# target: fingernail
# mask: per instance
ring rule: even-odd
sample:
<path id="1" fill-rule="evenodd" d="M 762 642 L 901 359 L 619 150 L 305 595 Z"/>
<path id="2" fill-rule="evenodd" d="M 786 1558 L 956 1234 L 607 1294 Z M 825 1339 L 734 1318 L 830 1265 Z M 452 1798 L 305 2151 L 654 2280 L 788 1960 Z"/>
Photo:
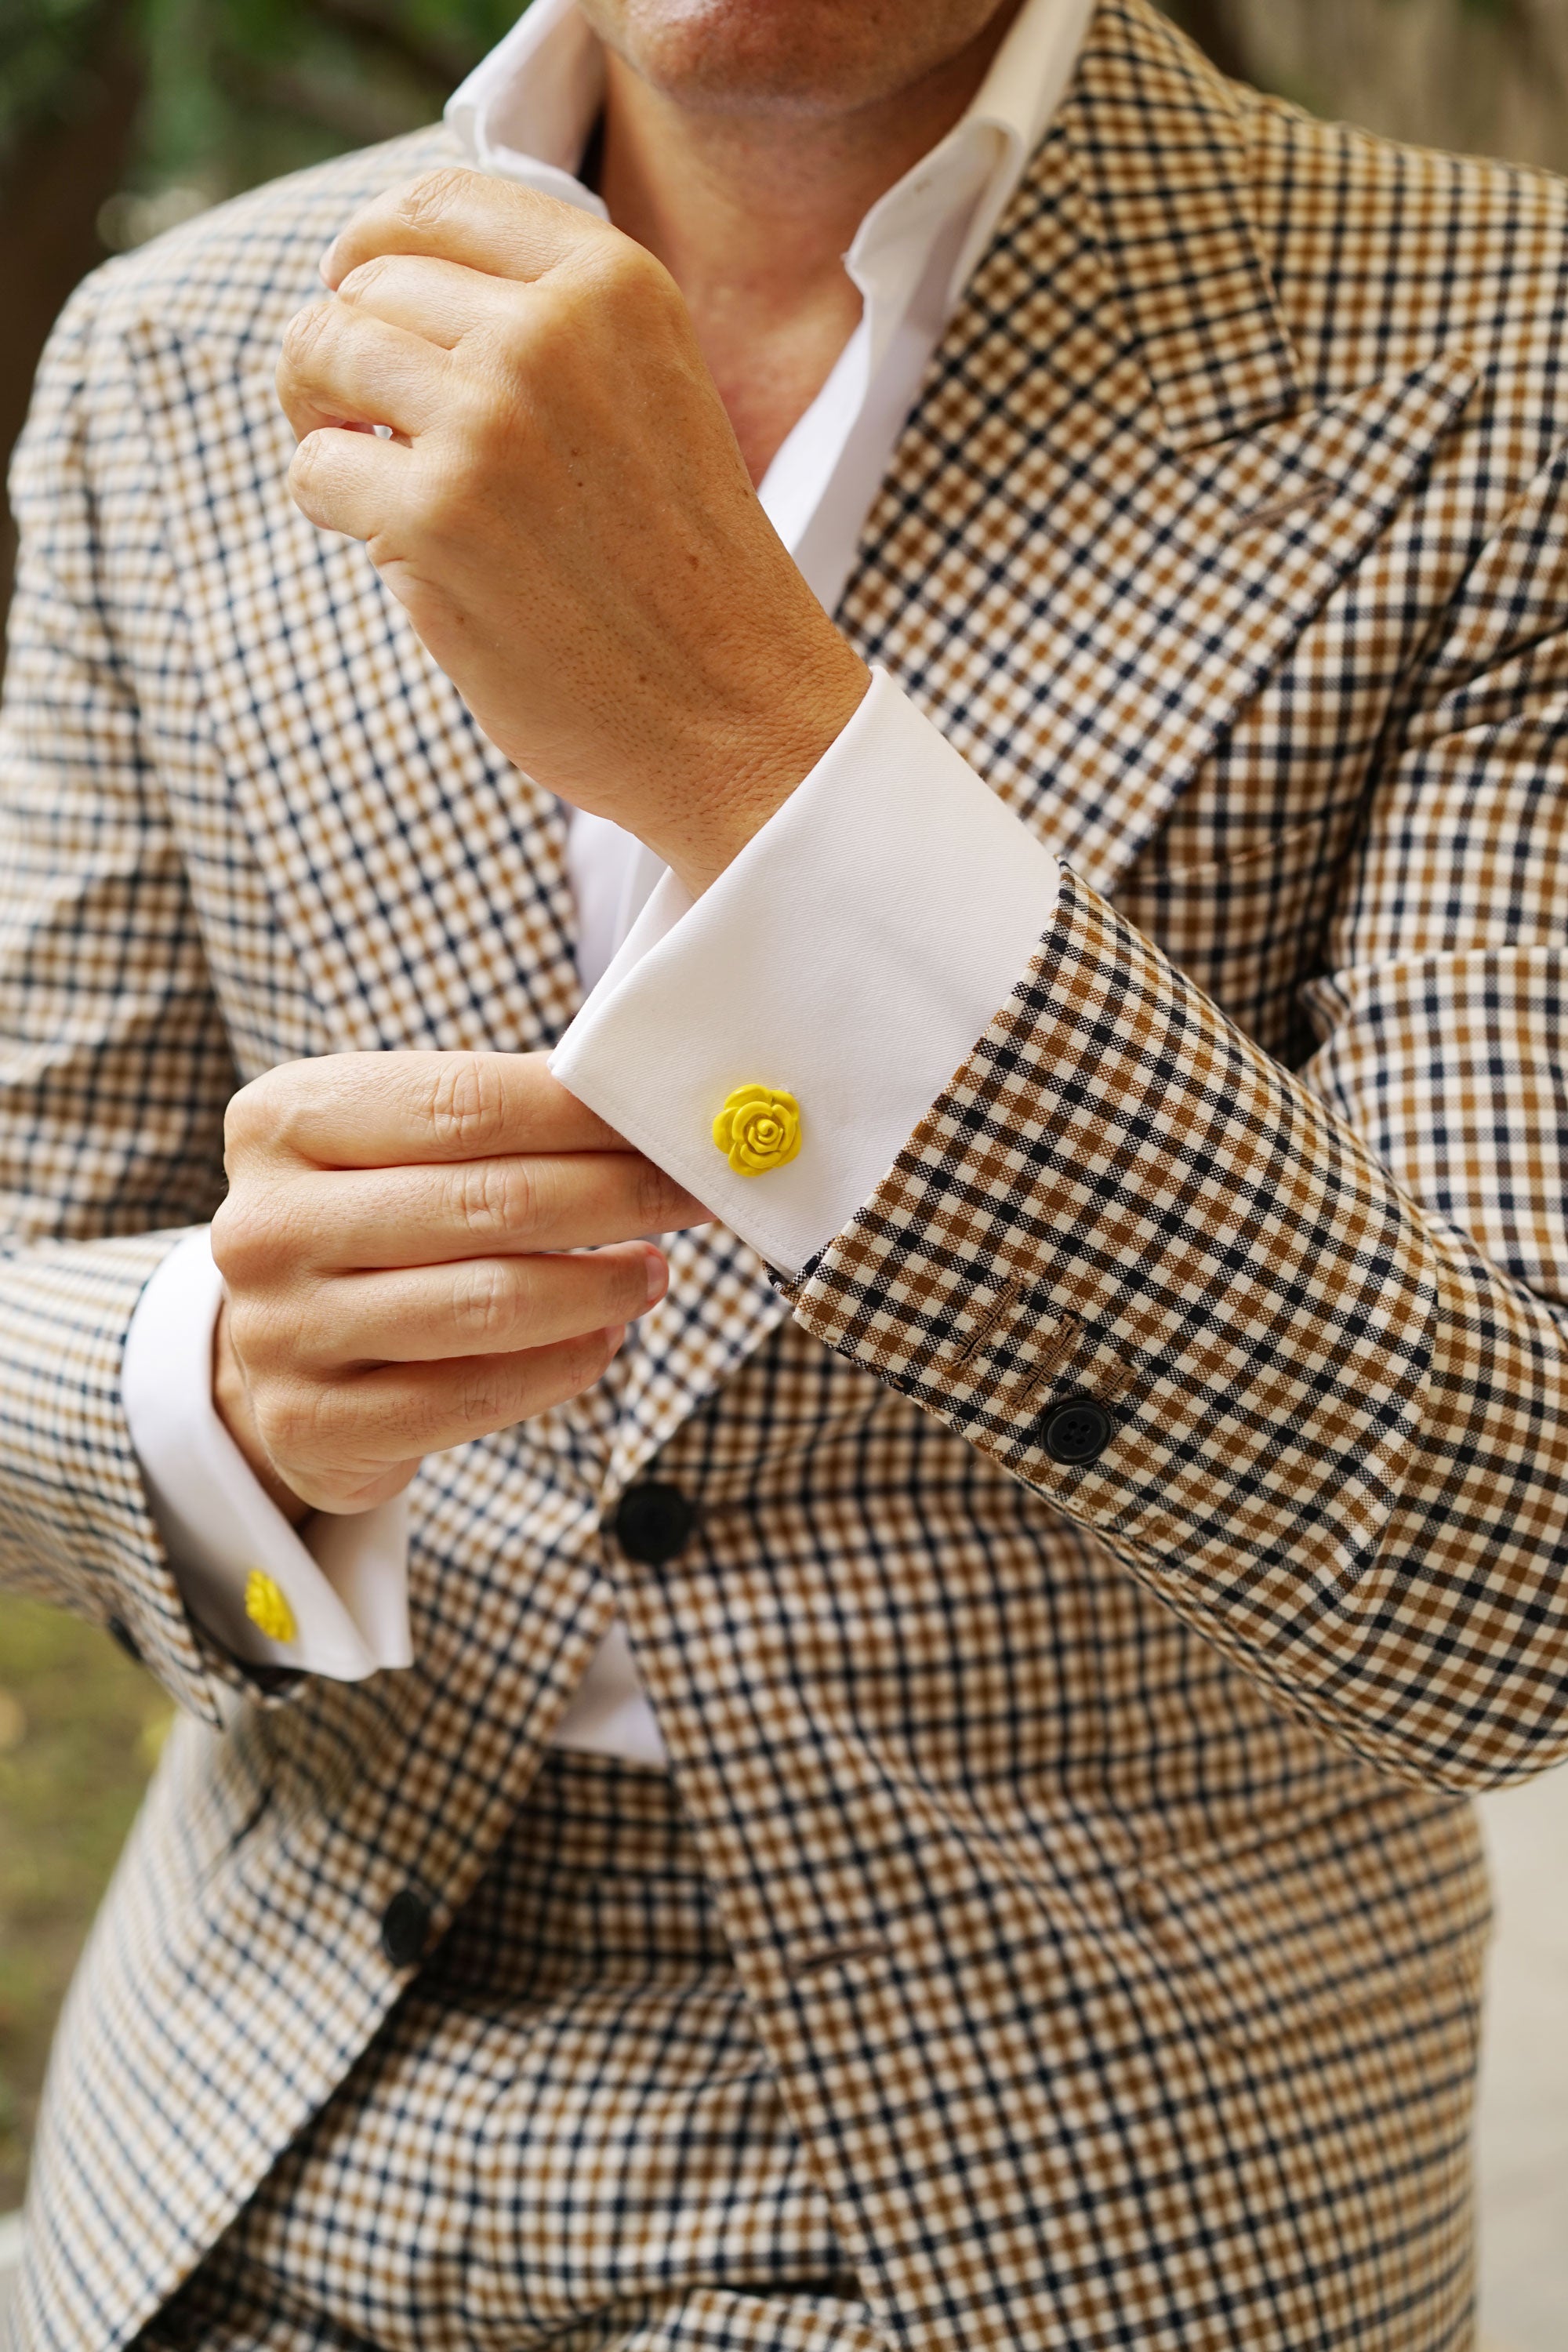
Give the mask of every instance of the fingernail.
<path id="1" fill-rule="evenodd" d="M 626 1325 L 607 1328 L 606 1335 L 612 1358 L 618 1351 L 624 1343 L 626 1333 Z"/>
<path id="2" fill-rule="evenodd" d="M 319 264 L 319 273 L 323 282 L 331 289 L 335 289 L 336 279 L 332 270 L 339 240 L 334 238 L 323 254 Z"/>
<path id="3" fill-rule="evenodd" d="M 660 1300 L 667 1292 L 668 1281 L 668 1266 L 661 1252 L 650 1248 L 646 1254 L 647 1263 L 647 1303 L 650 1307 Z"/>

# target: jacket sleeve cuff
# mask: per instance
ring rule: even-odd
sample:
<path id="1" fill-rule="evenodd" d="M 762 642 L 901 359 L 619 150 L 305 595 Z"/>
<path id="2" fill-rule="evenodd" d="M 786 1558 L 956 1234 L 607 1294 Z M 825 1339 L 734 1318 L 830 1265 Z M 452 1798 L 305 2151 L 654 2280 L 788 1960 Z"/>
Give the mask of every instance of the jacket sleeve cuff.
<path id="1" fill-rule="evenodd" d="M 186 1606 L 231 1656 L 247 1664 L 349 1681 L 412 1663 L 406 1593 L 407 1507 L 405 1496 L 352 1517 L 318 1514 L 298 1532 L 267 1496 L 216 1411 L 211 1391 L 212 1337 L 224 1290 L 205 1226 L 186 1236 L 161 1263 L 141 1297 L 126 1339 L 122 1400 L 153 1515 Z M 246 1612 L 247 1589 L 257 1573 L 268 1578 L 285 1600 L 296 1631 L 287 1643 L 266 1635 Z"/>
<path id="2" fill-rule="evenodd" d="M 867 1200 L 1016 984 L 1053 914 L 1059 880 L 1057 862 L 883 672 L 879 672 L 854 718 L 803 783 L 697 903 L 668 875 L 551 1058 L 559 1080 L 696 1195 L 781 1273 L 796 1275 Z M 799 1108 L 799 1151 L 756 1175 L 742 1174 L 714 1139 L 714 1123 L 732 1092 L 751 1086 L 789 1095 Z"/>
<path id="3" fill-rule="evenodd" d="M 1282 1613 L 1352 1589 L 1377 1554 L 1426 1405 L 1436 1299 L 1434 1254 L 1418 1218 L 1363 1143 L 1218 1011 L 1110 905 L 1064 868 L 1058 915 L 1024 981 L 879 1187 L 794 1291 L 795 1318 L 816 1339 L 885 1378 L 1172 1593 L 1188 1587 L 1236 1620 L 1263 1594 Z"/>

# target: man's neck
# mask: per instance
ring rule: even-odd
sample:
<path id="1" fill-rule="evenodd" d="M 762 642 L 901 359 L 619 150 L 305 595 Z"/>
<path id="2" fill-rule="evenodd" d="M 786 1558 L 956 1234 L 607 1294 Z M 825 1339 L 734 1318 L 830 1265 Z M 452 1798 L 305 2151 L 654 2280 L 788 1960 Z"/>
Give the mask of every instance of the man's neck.
<path id="1" fill-rule="evenodd" d="M 868 208 L 952 129 L 974 97 L 1017 9 L 1015 0 L 957 58 L 887 101 L 842 116 L 683 109 L 609 52 L 600 189 L 614 222 L 662 260 L 682 289 L 754 480 L 759 480 L 784 437 L 821 387 L 858 319 L 861 300 L 842 259 Z"/>

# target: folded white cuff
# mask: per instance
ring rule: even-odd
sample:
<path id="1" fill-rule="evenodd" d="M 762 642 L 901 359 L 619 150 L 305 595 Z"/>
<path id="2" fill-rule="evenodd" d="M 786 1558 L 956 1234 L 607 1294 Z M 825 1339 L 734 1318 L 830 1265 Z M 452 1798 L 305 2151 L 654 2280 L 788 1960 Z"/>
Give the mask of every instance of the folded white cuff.
<path id="1" fill-rule="evenodd" d="M 557 1047 L 550 1064 L 560 1081 L 695 1194 L 779 1271 L 794 1276 L 850 1221 L 1016 986 L 1056 909 L 1057 861 L 883 672 L 878 672 L 858 711 L 814 770 L 698 902 L 668 874 Z M 800 1107 L 801 1148 L 795 1159 L 751 1178 L 736 1172 L 712 1139 L 712 1124 L 731 1091 L 751 1084 L 794 1095 Z"/>
<path id="2" fill-rule="evenodd" d="M 405 1496 L 349 1517 L 318 1513 L 298 1532 L 268 1497 L 217 1413 L 212 1396 L 212 1338 L 224 1291 L 205 1226 L 183 1238 L 165 1257 L 145 1287 L 129 1328 L 122 1376 L 123 1402 L 152 1507 L 187 1607 L 232 1655 L 243 1661 L 350 1680 L 412 1663 L 407 1601 L 408 1513 Z M 263 1633 L 246 1613 L 246 1587 L 256 1570 L 273 1580 L 294 1617 L 298 1638 L 284 1643 Z"/>

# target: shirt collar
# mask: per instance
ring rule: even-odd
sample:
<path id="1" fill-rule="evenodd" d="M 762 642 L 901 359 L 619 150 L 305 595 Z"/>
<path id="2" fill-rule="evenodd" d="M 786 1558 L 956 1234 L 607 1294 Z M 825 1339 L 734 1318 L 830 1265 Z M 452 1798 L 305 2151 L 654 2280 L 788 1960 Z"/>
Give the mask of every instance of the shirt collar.
<path id="1" fill-rule="evenodd" d="M 584 148 L 603 103 L 605 75 L 602 46 L 573 0 L 532 0 L 510 31 L 462 83 L 447 104 L 446 118 L 479 169 L 521 179 L 604 216 L 604 205 L 575 177 Z"/>
<path id="2" fill-rule="evenodd" d="M 1046 135 L 1070 86 L 1097 0 L 1026 0 L 975 98 L 954 131 L 961 134 L 978 125 L 993 142 L 993 167 L 976 202 L 952 278 L 952 294 L 955 299 L 994 232 L 1035 152 Z"/>
<path id="3" fill-rule="evenodd" d="M 911 236 L 927 236 L 961 204 L 973 206 L 954 279 L 955 289 L 963 283 L 1000 218 L 1070 80 L 1095 0 L 1026 0 L 961 122 L 870 208 L 845 259 L 853 276 L 875 271 L 879 253 Z M 602 47 L 574 0 L 533 0 L 518 22 L 451 97 L 446 117 L 479 168 L 521 179 L 603 216 L 604 205 L 575 176 L 578 164 L 604 98 Z"/>

